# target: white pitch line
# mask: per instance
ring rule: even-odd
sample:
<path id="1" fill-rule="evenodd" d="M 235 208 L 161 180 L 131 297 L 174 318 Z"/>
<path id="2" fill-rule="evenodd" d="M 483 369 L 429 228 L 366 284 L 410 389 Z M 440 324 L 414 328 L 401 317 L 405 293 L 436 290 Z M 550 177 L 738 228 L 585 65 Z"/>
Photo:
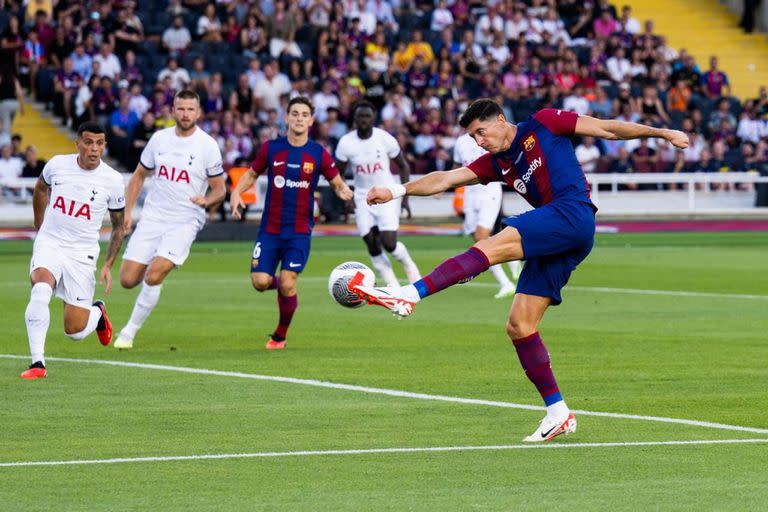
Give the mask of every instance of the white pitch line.
<path id="1" fill-rule="evenodd" d="M 0 462 L 0 467 L 58 466 L 150 462 L 162 462 L 260 458 L 294 457 L 299 456 L 320 456 L 419 453 L 485 451 L 499 451 L 537 449 L 565 449 L 590 448 L 635 447 L 673 446 L 768 443 L 768 439 L 728 439 L 724 440 L 698 440 L 590 443 L 556 443 L 517 445 L 463 446 L 361 449 L 273 452 L 192 455 L 96 459 L 49 461 Z"/>
<path id="2" fill-rule="evenodd" d="M 768 300 L 768 295 L 686 291 L 687 290 L 668 290 L 602 287 L 579 286 L 569 285 L 564 288 L 565 293 L 572 291 L 598 293 L 642 295 L 725 299 L 748 300 Z M 243 277 L 220 277 L 205 279 L 204 282 L 208 284 L 240 284 L 250 289 L 251 285 L 247 275 Z M 184 276 L 175 276 L 172 282 L 179 285 L 189 285 L 200 286 L 201 278 L 188 278 Z M 29 287 L 29 283 L 22 280 L 1 283 L 3 287 L 25 288 Z M 497 288 L 499 284 L 487 282 L 473 282 L 459 286 Z M 326 282 L 327 278 L 320 276 L 303 276 L 301 282 Z"/>
<path id="3" fill-rule="evenodd" d="M 285 383 L 340 390 L 350 391 L 404 398 L 505 408 L 538 411 L 545 411 L 546 407 L 507 402 L 429 394 L 345 384 L 317 380 L 255 374 L 175 366 L 118 361 L 51 357 L 46 360 L 74 363 L 105 365 L 132 368 L 147 369 L 204 375 L 238 378 Z M 650 416 L 619 413 L 573 410 L 574 413 L 582 415 L 678 424 L 715 429 L 764 434 L 768 434 L 768 429 L 676 418 Z M 27 356 L 0 354 L 0 358 L 13 359 L 28 359 Z"/>

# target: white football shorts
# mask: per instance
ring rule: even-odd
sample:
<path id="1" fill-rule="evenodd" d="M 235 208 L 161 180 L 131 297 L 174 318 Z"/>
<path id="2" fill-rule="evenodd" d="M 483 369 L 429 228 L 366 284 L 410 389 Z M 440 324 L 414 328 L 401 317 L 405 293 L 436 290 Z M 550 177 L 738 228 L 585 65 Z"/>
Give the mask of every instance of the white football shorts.
<path id="1" fill-rule="evenodd" d="M 401 199 L 394 200 L 386 203 L 375 205 L 368 205 L 366 201 L 366 196 L 355 195 L 354 199 L 355 205 L 355 219 L 359 235 L 362 237 L 369 233 L 374 226 L 378 226 L 379 231 L 397 231 L 400 225 Z"/>
<path id="2" fill-rule="evenodd" d="M 473 234 L 478 227 L 480 227 L 492 230 L 495 225 L 498 216 L 501 209 L 502 199 L 502 192 L 501 187 L 495 187 L 491 186 L 476 190 L 472 190 L 471 193 L 465 193 L 464 200 L 464 211 L 465 215 L 463 228 L 466 235 Z"/>
<path id="3" fill-rule="evenodd" d="M 86 257 L 75 257 L 66 251 L 54 245 L 35 242 L 30 263 L 30 273 L 39 268 L 44 268 L 51 272 L 56 282 L 54 293 L 66 303 L 78 307 L 88 309 L 92 306 L 96 280 L 95 276 L 96 264 L 95 258 L 92 262 Z"/>
<path id="4" fill-rule="evenodd" d="M 129 240 L 123 259 L 137 262 L 144 265 L 148 265 L 154 257 L 158 256 L 169 260 L 177 266 L 181 266 L 187 258 L 192 244 L 197 236 L 198 230 L 197 225 L 193 223 L 187 224 L 168 224 L 152 221 L 140 220 Z"/>

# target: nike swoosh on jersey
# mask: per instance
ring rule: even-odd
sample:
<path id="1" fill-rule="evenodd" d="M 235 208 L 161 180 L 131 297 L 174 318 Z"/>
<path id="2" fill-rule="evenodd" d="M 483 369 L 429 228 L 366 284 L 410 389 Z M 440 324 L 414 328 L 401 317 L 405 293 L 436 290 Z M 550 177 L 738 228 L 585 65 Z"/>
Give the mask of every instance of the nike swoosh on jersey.
<path id="1" fill-rule="evenodd" d="M 502 174 L 504 175 L 508 174 L 511 170 L 513 168 L 509 167 L 511 168 L 504 169 L 502 170 Z"/>
<path id="2" fill-rule="evenodd" d="M 278 167 L 276 166 L 284 165 L 285 163 L 285 161 L 273 161 L 273 166 Z"/>

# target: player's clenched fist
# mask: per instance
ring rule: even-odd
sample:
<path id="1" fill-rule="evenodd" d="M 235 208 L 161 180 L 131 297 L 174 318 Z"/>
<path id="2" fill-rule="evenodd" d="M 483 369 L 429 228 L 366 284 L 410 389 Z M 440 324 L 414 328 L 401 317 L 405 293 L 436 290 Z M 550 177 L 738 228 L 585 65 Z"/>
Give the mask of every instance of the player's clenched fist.
<path id="1" fill-rule="evenodd" d="M 385 203 L 390 201 L 393 199 L 393 195 L 390 189 L 385 187 L 372 187 L 369 191 L 367 195 L 367 203 L 370 205 Z"/>
<path id="2" fill-rule="evenodd" d="M 669 134 L 667 138 L 675 147 L 683 149 L 687 148 L 689 144 L 689 139 L 687 135 L 683 132 L 678 130 L 669 130 Z"/>

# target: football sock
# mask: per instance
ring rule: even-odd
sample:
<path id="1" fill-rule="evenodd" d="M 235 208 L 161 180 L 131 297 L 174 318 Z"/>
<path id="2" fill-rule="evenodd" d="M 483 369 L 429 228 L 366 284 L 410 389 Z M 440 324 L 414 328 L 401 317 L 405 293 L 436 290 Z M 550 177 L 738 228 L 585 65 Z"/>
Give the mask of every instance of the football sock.
<path id="1" fill-rule="evenodd" d="M 278 325 L 274 332 L 274 334 L 285 339 L 289 327 L 298 304 L 298 299 L 297 295 L 289 296 L 285 296 L 278 293 L 279 321 Z"/>
<path id="2" fill-rule="evenodd" d="M 523 261 L 518 260 L 514 260 L 507 263 L 509 267 L 512 275 L 512 281 L 517 282 L 523 269 Z"/>
<path id="3" fill-rule="evenodd" d="M 501 264 L 497 264 L 488 268 L 494 277 L 502 287 L 511 286 L 512 283 L 506 274 Z"/>
<path id="4" fill-rule="evenodd" d="M 91 306 L 88 320 L 86 326 L 82 331 L 75 333 L 71 334 L 67 334 L 68 337 L 76 341 L 82 340 L 88 335 L 96 329 L 102 317 L 102 313 L 101 309 L 97 306 Z"/>
<path id="5" fill-rule="evenodd" d="M 129 320 L 126 326 L 122 330 L 120 334 L 133 339 L 138 331 L 156 306 L 158 302 L 162 287 L 162 284 L 152 286 L 143 281 L 141 290 L 138 296 Z"/>
<path id="6" fill-rule="evenodd" d="M 547 407 L 548 413 L 557 411 L 565 405 L 551 367 L 549 354 L 538 332 L 534 333 L 524 338 L 512 340 L 522 366 L 529 379 L 536 387 L 543 399 Z M 555 406 L 558 402 L 563 403 L 559 406 Z M 550 406 L 554 406 L 551 411 Z"/>
<path id="7" fill-rule="evenodd" d="M 276 276 L 272 276 L 272 280 L 270 284 L 267 289 L 271 290 L 274 289 L 278 289 L 279 287 L 280 281 L 279 276 L 275 275 Z"/>
<path id="8" fill-rule="evenodd" d="M 386 286 L 400 286 L 388 257 L 383 253 L 375 256 L 371 256 L 371 260 L 374 267 L 381 278 L 385 282 Z"/>
<path id="9" fill-rule="evenodd" d="M 490 265 L 487 257 L 482 251 L 475 247 L 471 247 L 470 249 L 463 253 L 448 259 L 439 265 L 429 274 L 422 279 L 412 284 L 417 289 L 420 299 L 433 294 L 455 284 L 463 282 L 467 282 L 488 269 Z"/>
<path id="10" fill-rule="evenodd" d="M 30 294 L 30 300 L 25 312 L 25 319 L 32 362 L 40 362 L 44 364 L 44 352 L 45 340 L 50 321 L 50 316 L 49 305 L 53 292 L 52 288 L 47 283 L 37 283 L 32 288 Z"/>

